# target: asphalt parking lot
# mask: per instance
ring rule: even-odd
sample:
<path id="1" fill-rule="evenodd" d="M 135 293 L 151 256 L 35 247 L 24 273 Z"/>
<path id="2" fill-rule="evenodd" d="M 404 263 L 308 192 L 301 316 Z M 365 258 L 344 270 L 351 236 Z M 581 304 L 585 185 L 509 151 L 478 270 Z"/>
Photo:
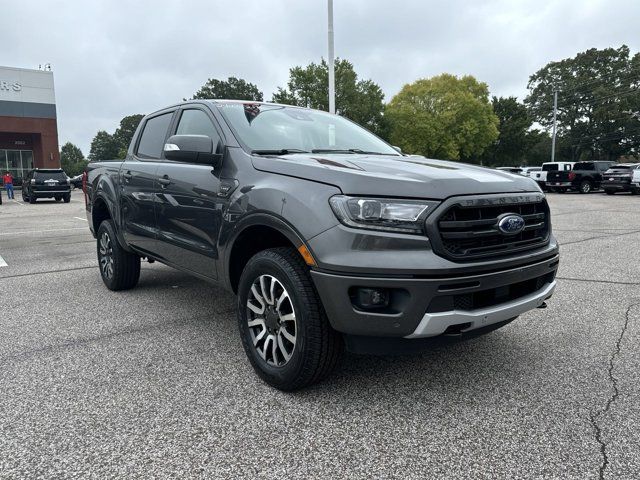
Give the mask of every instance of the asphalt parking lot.
<path id="1" fill-rule="evenodd" d="M 94 243 L 87 226 L 81 194 L 74 193 L 70 204 L 41 201 L 34 205 L 5 200 L 0 210 L 0 280 L 0 476 L 8 478 L 205 477 L 242 478 L 640 478 L 640 258 L 640 196 L 549 194 L 555 233 L 563 247 L 558 288 L 547 309 L 530 312 L 501 330 L 468 342 L 435 349 L 416 356 L 387 357 L 345 356 L 337 372 L 328 381 L 299 393 L 285 394 L 267 387 L 254 375 L 241 347 L 236 327 L 233 295 L 157 264 L 144 264 L 138 289 L 116 294 L 103 287 L 97 268 Z"/>

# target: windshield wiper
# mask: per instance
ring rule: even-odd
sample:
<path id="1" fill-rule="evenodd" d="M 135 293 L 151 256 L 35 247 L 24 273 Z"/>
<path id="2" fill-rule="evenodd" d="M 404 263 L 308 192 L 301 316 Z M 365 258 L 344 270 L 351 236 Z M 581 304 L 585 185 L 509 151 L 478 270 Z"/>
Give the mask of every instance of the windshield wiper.
<path id="1" fill-rule="evenodd" d="M 304 150 L 293 148 L 285 148 L 283 149 L 264 149 L 252 150 L 251 153 L 257 155 L 284 155 L 298 153 L 310 153 Z"/>
<path id="2" fill-rule="evenodd" d="M 356 148 L 351 148 L 349 149 L 314 149 L 310 152 L 315 153 L 338 153 L 357 154 L 380 155 L 395 155 L 390 153 L 377 152 L 373 151 L 367 151 Z"/>

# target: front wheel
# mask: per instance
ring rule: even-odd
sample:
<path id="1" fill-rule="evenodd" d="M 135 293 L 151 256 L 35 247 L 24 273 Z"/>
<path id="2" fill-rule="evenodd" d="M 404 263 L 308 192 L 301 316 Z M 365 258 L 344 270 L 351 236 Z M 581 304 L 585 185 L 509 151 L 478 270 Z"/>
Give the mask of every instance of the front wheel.
<path id="1" fill-rule="evenodd" d="M 324 378 L 335 368 L 343 348 L 341 335 L 331 328 L 323 307 L 310 277 L 308 269 L 297 251 L 292 248 L 275 248 L 260 252 L 251 258 L 244 269 L 238 286 L 238 321 L 243 347 L 255 371 L 267 384 L 284 391 L 293 391 L 318 382 Z"/>
<path id="2" fill-rule="evenodd" d="M 70 193 L 66 193 L 68 194 L 64 194 L 62 198 L 63 198 L 64 203 L 69 203 L 71 198 L 71 197 Z"/>
<path id="3" fill-rule="evenodd" d="M 112 220 L 105 220 L 99 225 L 97 236 L 97 253 L 101 277 L 105 285 L 111 290 L 124 290 L 133 288 L 138 282 L 140 274 L 140 257 L 123 249 L 116 236 L 115 228 Z"/>

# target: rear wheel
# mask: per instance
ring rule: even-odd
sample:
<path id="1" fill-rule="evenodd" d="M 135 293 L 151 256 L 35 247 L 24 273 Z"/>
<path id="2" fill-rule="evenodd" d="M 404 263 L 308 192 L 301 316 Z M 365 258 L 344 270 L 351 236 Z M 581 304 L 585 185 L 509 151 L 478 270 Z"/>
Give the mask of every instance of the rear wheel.
<path id="1" fill-rule="evenodd" d="M 243 347 L 256 373 L 269 385 L 284 391 L 293 391 L 318 382 L 327 376 L 335 368 L 343 348 L 341 335 L 331 328 L 325 312 L 311 279 L 307 267 L 296 250 L 292 248 L 275 248 L 260 252 L 250 259 L 241 275 L 238 291 L 238 321 Z"/>
<path id="2" fill-rule="evenodd" d="M 113 221 L 109 219 L 102 222 L 99 227 L 97 237 L 97 253 L 101 277 L 107 288 L 114 291 L 130 289 L 134 287 L 138 282 L 140 274 L 140 257 L 123 249 L 117 238 L 114 226 Z"/>
<path id="3" fill-rule="evenodd" d="M 68 194 L 64 194 L 62 198 L 63 198 L 64 202 L 65 203 L 69 203 L 71 198 L 71 197 L 70 193 L 66 193 Z"/>
<path id="4" fill-rule="evenodd" d="M 56 196 L 54 197 L 56 202 L 58 202 L 62 200 L 62 196 Z"/>
<path id="5" fill-rule="evenodd" d="M 580 184 L 579 188 L 579 192 L 583 194 L 586 194 L 591 192 L 593 188 L 593 186 L 591 182 L 587 180 L 583 180 Z"/>
<path id="6" fill-rule="evenodd" d="M 608 195 L 612 195 L 615 194 L 615 191 L 610 189 L 605 189 L 605 193 Z"/>
<path id="7" fill-rule="evenodd" d="M 640 190 L 636 188 L 631 188 L 630 192 L 631 192 L 632 195 L 638 195 L 640 192 Z"/>

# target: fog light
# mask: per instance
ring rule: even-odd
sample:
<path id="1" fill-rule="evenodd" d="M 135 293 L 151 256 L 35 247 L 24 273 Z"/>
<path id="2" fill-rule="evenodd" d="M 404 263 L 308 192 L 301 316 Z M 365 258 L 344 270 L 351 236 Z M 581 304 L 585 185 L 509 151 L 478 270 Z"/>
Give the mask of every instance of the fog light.
<path id="1" fill-rule="evenodd" d="M 357 288 L 355 302 L 357 307 L 364 309 L 377 309 L 387 307 L 389 304 L 389 290 L 382 288 Z"/>

